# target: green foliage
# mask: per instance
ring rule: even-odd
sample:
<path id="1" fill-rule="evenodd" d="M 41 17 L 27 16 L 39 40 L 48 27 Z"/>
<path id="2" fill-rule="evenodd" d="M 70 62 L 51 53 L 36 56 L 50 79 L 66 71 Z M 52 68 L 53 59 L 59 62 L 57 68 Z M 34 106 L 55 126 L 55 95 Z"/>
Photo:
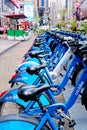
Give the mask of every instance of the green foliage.
<path id="1" fill-rule="evenodd" d="M 34 33 L 40 34 L 38 33 L 44 34 L 45 30 L 43 29 L 34 29 Z"/>
<path id="2" fill-rule="evenodd" d="M 81 32 L 85 34 L 87 34 L 87 22 L 85 22 L 81 24 L 81 28 L 79 29 L 80 31 Z"/>
<path id="3" fill-rule="evenodd" d="M 44 34 L 45 30 L 46 29 L 41 29 L 40 28 L 39 33 Z"/>
<path id="4" fill-rule="evenodd" d="M 76 26 L 76 20 L 72 21 L 71 25 L 70 29 L 71 27 L 71 31 L 72 29 L 73 31 Z"/>
<path id="5" fill-rule="evenodd" d="M 65 26 L 66 24 L 67 23 L 63 20 L 55 26 L 58 28 L 60 28 Z"/>
<path id="6" fill-rule="evenodd" d="M 38 29 L 34 29 L 34 33 L 38 33 Z"/>

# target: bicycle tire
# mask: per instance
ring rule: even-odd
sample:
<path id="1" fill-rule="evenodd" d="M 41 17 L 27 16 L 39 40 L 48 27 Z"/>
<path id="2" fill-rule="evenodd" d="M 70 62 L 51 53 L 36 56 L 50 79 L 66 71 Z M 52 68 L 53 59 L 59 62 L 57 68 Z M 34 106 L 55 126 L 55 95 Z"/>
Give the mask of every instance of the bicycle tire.
<path id="1" fill-rule="evenodd" d="M 81 101 L 82 105 L 84 105 L 84 106 L 87 111 L 87 82 L 84 87 L 84 89 L 82 94 Z"/>
<path id="2" fill-rule="evenodd" d="M 74 72 L 71 78 L 71 83 L 74 87 L 75 86 L 78 78 L 78 76 L 81 70 L 84 68 L 82 64 L 78 64 L 76 67 Z"/>
<path id="3" fill-rule="evenodd" d="M 33 117 L 22 114 L 11 114 L 9 115 L 1 116 L 0 119 L 0 129 L 9 130 L 16 130 L 14 129 L 19 130 L 35 130 L 35 129 L 38 125 L 39 124 L 39 120 Z M 44 125 L 41 129 L 42 130 L 50 130 L 48 126 Z"/>

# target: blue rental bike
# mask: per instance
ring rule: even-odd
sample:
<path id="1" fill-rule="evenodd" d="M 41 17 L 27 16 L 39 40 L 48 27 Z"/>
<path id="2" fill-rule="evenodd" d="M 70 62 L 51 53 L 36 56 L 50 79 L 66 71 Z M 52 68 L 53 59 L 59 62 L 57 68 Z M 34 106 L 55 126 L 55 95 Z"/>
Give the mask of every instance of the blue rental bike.
<path id="1" fill-rule="evenodd" d="M 40 67 L 36 66 L 33 65 L 33 69 L 31 66 L 32 62 L 29 62 L 31 63 L 29 68 L 29 64 L 27 66 L 28 68 L 27 70 L 28 74 L 27 72 L 28 76 L 30 74 L 34 76 L 34 75 L 36 72 L 38 76 L 39 74 L 39 78 L 36 78 L 38 79 L 34 81 L 34 80 L 32 80 L 33 82 L 31 84 L 37 85 L 38 83 L 40 86 L 42 80 L 42 83 L 46 84 L 48 82 L 44 82 L 42 77 L 43 77 L 44 72 L 48 77 L 47 76 L 47 80 L 51 86 L 51 91 L 49 90 L 45 95 L 45 97 L 43 94 L 41 98 L 43 99 L 44 97 L 44 104 L 46 105 L 47 103 L 50 104 L 48 103 L 52 104 L 52 102 L 55 103 L 57 102 L 55 98 L 54 99 L 54 95 L 59 95 L 62 91 L 65 86 L 69 80 L 74 71 L 74 69 L 77 64 L 77 63 L 82 62 L 82 59 L 76 55 L 77 56 L 74 56 L 71 62 L 70 67 L 69 67 L 63 80 L 60 84 L 56 85 L 58 84 L 55 84 L 50 76 L 49 72 L 46 66 L 42 65 L 43 66 L 39 65 L 39 66 Z M 19 99 L 17 95 L 18 87 L 11 89 L 7 91 L 8 92 L 3 94 L 2 92 L 2 97 L 0 101 L 1 103 L 1 112 L 3 109 L 3 104 L 6 102 L 13 102 L 19 104 L 19 105 L 24 107 L 25 109 L 26 107 L 29 103 L 29 102 L 26 103 L 24 102 L 20 99 Z M 44 68 L 45 67 L 44 71 L 42 71 L 41 76 L 39 72 L 39 71 Z M 28 81 L 27 85 L 28 83 L 29 85 L 29 78 L 27 79 Z M 23 66 L 24 72 L 25 70 Z M 35 103 L 34 101 L 33 106 Z M 34 79 L 34 77 L 32 77 L 33 79 Z M 78 52 L 77 49 L 76 51 Z M 37 65 L 37 63 L 35 64 Z M 31 77 L 30 79 L 31 81 Z M 40 85 L 39 83 L 40 81 Z M 11 95 L 11 99 L 10 97 Z M 20 69 L 21 71 L 21 68 Z"/>
<path id="2" fill-rule="evenodd" d="M 5 130 L 9 128 L 9 130 L 12 129 L 16 128 L 17 130 L 20 129 L 25 130 L 23 129 L 38 130 L 51 130 L 49 129 L 55 130 L 53 129 L 58 130 L 64 130 L 64 122 L 60 119 L 59 118 L 59 114 L 62 119 L 64 117 L 69 121 L 69 126 L 71 127 L 75 125 L 75 121 L 70 118 L 60 110 L 62 109 L 57 108 L 56 103 L 55 106 L 49 106 L 49 108 L 48 108 L 45 106 L 43 104 L 40 100 L 38 96 L 39 93 L 40 95 L 43 91 L 47 91 L 50 87 L 49 85 L 45 85 L 43 86 L 42 86 L 38 88 L 34 87 L 36 86 L 32 86 L 28 88 L 27 87 L 26 85 L 23 89 L 23 86 L 20 88 L 19 89 L 18 95 L 24 100 L 26 101 L 31 100 L 36 101 L 39 105 L 39 112 L 37 114 L 33 113 L 32 114 L 32 110 L 28 113 L 24 111 L 23 114 L 18 114 L 2 116 L 0 118 L 0 129 L 4 129 Z M 55 122 L 53 118 L 57 119 L 56 120 L 56 122 Z"/>
<path id="3" fill-rule="evenodd" d="M 75 124 L 74 120 L 71 120 L 66 114 L 68 111 L 73 105 L 76 101 L 79 95 L 81 90 L 84 86 L 86 81 L 87 81 L 87 67 L 85 67 L 81 74 L 79 79 L 70 96 L 66 102 L 64 103 L 59 103 L 53 104 L 49 106 L 43 107 L 43 106 L 38 97 L 38 94 L 42 93 L 44 91 L 48 91 L 46 90 L 50 88 L 49 87 L 48 85 L 37 88 L 34 86 L 28 87 L 30 86 L 24 86 L 20 87 L 18 92 L 18 96 L 25 101 L 32 100 L 33 100 L 37 101 L 40 107 L 34 110 L 25 109 L 25 114 L 23 113 L 22 115 L 18 114 L 14 115 L 1 116 L 0 119 L 0 129 L 2 129 L 7 130 L 9 127 L 9 130 L 13 128 L 24 130 L 25 129 L 33 129 L 37 130 L 44 129 L 44 127 L 49 130 L 51 128 L 53 130 L 55 129 L 56 130 L 60 129 L 61 127 L 59 128 L 54 121 L 52 117 L 54 117 L 59 120 L 59 119 L 63 119 L 61 118 L 66 117 L 70 122 L 70 126 L 73 126 Z M 36 111 L 38 111 L 39 117 L 39 119 L 38 119 L 35 117 L 31 116 L 33 117 L 30 116 L 31 113 L 33 116 L 34 112 L 36 115 Z M 46 122 L 48 121 L 50 127 L 49 129 L 47 125 L 46 127 Z M 86 58 L 84 62 L 87 63 L 87 59 Z M 37 121 L 35 120 L 37 119 Z M 36 121 L 36 124 L 35 122 Z"/>

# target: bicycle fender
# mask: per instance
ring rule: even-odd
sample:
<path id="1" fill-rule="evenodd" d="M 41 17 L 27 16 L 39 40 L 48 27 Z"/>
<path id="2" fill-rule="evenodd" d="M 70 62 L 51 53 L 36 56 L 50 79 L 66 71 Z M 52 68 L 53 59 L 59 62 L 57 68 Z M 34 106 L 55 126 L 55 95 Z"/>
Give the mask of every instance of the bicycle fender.
<path id="1" fill-rule="evenodd" d="M 18 89 L 19 88 L 15 87 L 13 88 L 12 88 L 6 91 L 8 92 L 5 92 L 7 93 L 1 92 L 5 94 L 2 95 L 2 97 L 0 97 L 0 102 L 13 102 L 18 104 L 24 107 L 26 107 L 27 106 L 29 102 L 25 102 L 21 99 L 19 98 L 17 92 L 18 94 Z M 1 95 L 1 94 L 0 93 L 0 95 Z"/>
<path id="2" fill-rule="evenodd" d="M 36 66 L 40 64 L 37 63 L 32 61 L 28 61 L 28 62 L 23 63 L 16 68 L 16 73 L 13 75 L 12 76 L 9 82 L 9 83 L 13 83 L 20 82 L 27 84 L 33 84 L 34 80 L 35 81 L 37 77 L 36 75 L 31 75 L 26 72 L 26 68 L 29 66 Z M 15 76 L 14 77 L 14 75 L 15 75 Z"/>

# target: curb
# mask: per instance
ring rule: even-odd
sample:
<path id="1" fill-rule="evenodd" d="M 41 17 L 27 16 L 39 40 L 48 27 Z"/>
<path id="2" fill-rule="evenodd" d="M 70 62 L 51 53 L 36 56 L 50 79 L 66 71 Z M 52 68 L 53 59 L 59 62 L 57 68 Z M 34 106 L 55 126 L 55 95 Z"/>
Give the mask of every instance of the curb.
<path id="1" fill-rule="evenodd" d="M 23 41 L 20 41 L 15 44 L 9 47 L 1 52 L 0 51 L 0 56 L 6 52 L 11 49 Z"/>

